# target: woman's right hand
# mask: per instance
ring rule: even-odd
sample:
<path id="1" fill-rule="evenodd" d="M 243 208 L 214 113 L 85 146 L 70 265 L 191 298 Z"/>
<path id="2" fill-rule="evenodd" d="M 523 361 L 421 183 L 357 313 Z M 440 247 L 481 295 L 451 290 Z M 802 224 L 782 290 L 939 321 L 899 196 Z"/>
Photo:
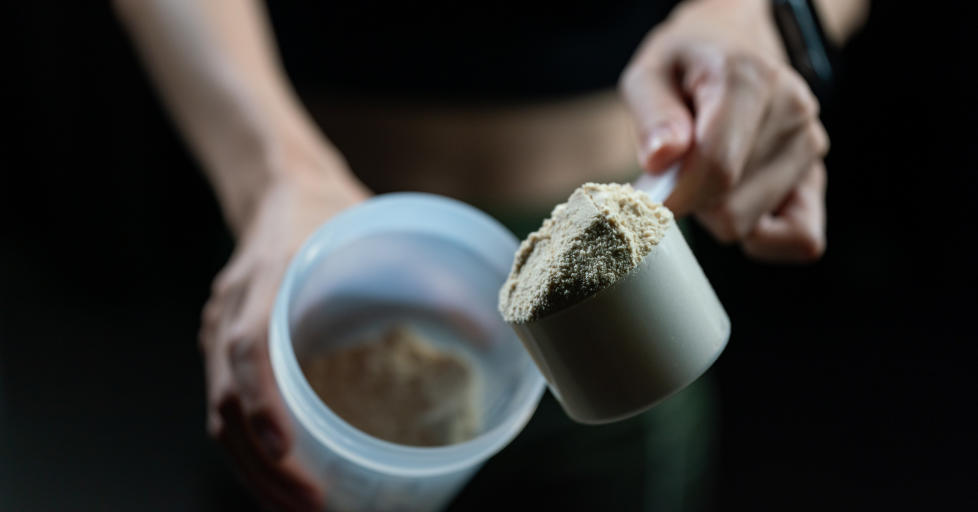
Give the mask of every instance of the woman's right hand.
<path id="1" fill-rule="evenodd" d="M 665 204 L 679 216 L 693 214 L 721 243 L 739 243 L 747 255 L 758 260 L 778 262 L 810 262 L 821 258 L 825 248 L 825 202 L 826 172 L 823 161 L 830 142 L 819 119 L 819 103 L 803 78 L 789 65 L 767 0 L 704 0 L 683 2 L 667 20 L 650 33 L 621 78 L 621 88 L 631 108 L 641 139 L 641 159 L 646 170 L 657 175 L 681 161 L 677 185 Z"/>
<path id="2" fill-rule="evenodd" d="M 254 201 L 248 218 L 239 223 L 242 229 L 238 244 L 229 262 L 214 280 L 212 294 L 203 311 L 200 345 L 205 358 L 208 406 L 208 431 L 227 451 L 238 473 L 264 506 L 274 510 L 317 510 L 322 508 L 324 489 L 298 464 L 293 449 L 293 436 L 288 415 L 276 385 L 269 359 L 268 330 L 270 315 L 278 288 L 290 261 L 308 235 L 331 216 L 367 198 L 370 193 L 346 172 L 295 174 L 273 178 Z"/>

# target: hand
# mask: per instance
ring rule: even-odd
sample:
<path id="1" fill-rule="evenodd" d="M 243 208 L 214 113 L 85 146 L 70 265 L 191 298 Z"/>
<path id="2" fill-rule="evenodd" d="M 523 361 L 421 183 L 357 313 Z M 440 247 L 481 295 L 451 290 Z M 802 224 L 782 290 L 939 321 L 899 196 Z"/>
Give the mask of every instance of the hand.
<path id="1" fill-rule="evenodd" d="M 292 438 L 288 414 L 279 394 L 270 365 L 267 337 L 270 314 L 278 288 L 290 260 L 306 237 L 325 220 L 368 196 L 365 188 L 350 180 L 305 176 L 275 179 L 259 194 L 231 260 L 214 281 L 212 296 L 204 308 L 200 343 L 205 358 L 208 402 L 208 431 L 227 451 L 240 475 L 266 508 L 277 510 L 317 510 L 322 508 L 323 493 L 312 476 L 304 472 L 291 452 Z"/>
<path id="2" fill-rule="evenodd" d="M 826 172 L 822 160 L 828 148 L 828 137 L 818 118 L 818 104 L 804 80 L 789 66 L 765 0 L 703 0 L 686 2 L 649 35 L 622 76 L 620 87 L 635 119 L 640 139 L 640 158 L 645 169 L 653 174 L 662 172 L 682 160 L 677 185 L 665 204 L 679 216 L 692 213 L 720 242 L 739 243 L 748 255 L 760 260 L 798 262 L 819 259 L 825 248 L 825 203 Z"/>

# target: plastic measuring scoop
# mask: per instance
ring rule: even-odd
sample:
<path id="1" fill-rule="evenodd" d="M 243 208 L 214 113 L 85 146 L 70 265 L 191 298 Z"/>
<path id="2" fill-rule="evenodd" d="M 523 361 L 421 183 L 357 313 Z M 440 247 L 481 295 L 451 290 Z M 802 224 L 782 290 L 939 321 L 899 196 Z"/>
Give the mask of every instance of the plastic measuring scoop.
<path id="1" fill-rule="evenodd" d="M 675 188 L 677 182 L 680 164 L 676 164 L 660 175 L 654 176 L 648 173 L 643 173 L 632 185 L 635 189 L 643 191 L 651 197 L 654 202 L 663 203 L 669 196 Z"/>
<path id="2" fill-rule="evenodd" d="M 571 419 L 584 423 L 606 423 L 630 417 L 651 407 L 691 384 L 711 366 L 726 346 L 730 332 L 729 318 L 674 220 L 660 241 L 637 267 L 610 286 L 578 303 L 527 323 L 511 324 Z M 675 187 L 679 166 L 660 176 L 643 175 L 633 186 L 646 192 L 657 202 L 662 202 Z"/>

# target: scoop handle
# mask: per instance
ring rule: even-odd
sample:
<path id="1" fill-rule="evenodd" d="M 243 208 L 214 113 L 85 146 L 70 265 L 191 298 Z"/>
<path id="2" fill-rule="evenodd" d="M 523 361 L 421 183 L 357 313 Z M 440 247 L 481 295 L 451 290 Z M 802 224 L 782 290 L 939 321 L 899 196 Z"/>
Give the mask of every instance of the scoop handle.
<path id="1" fill-rule="evenodd" d="M 680 163 L 676 163 L 664 173 L 656 175 L 645 172 L 631 185 L 636 189 L 640 190 L 648 194 L 655 202 L 662 203 L 668 198 L 675 188 L 680 167 Z"/>

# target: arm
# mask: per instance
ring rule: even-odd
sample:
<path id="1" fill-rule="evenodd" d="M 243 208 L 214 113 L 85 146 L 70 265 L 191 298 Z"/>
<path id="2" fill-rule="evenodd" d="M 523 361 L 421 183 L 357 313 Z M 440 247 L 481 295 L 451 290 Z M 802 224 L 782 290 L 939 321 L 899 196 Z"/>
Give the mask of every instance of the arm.
<path id="1" fill-rule="evenodd" d="M 841 47 L 865 22 L 869 12 L 870 0 L 815 0 L 815 6 L 819 16 L 822 20 L 826 34 L 831 41 Z"/>
<path id="2" fill-rule="evenodd" d="M 738 243 L 749 256 L 762 260 L 789 262 L 811 261 L 820 258 L 825 248 L 825 171 L 823 158 L 828 149 L 828 137 L 818 117 L 819 104 L 805 82 L 790 66 L 772 17 L 769 0 L 687 0 L 647 37 L 622 76 L 620 86 L 636 122 L 643 166 L 654 175 L 680 164 L 676 188 L 665 203 L 679 215 L 693 214 L 718 240 L 727 243 Z M 823 0 L 817 5 L 828 32 L 841 42 L 857 28 L 865 14 L 866 3 L 854 0 Z"/>
<path id="3" fill-rule="evenodd" d="M 117 14 L 128 29 L 172 117 L 214 186 L 225 216 L 238 241 L 232 258 L 215 280 L 211 297 L 204 309 L 200 342 L 205 361 L 208 402 L 208 431 L 222 443 L 250 488 L 268 508 L 292 510 L 321 508 L 322 490 L 294 459 L 289 420 L 272 375 L 267 346 L 268 319 L 278 287 L 290 259 L 307 235 L 328 217 L 368 196 L 368 192 L 349 172 L 342 158 L 319 132 L 295 96 L 277 60 L 265 14 L 257 1 L 116 0 Z"/>
<path id="4" fill-rule="evenodd" d="M 277 58 L 263 7 L 255 0 L 199 2 L 191 0 L 115 0 L 117 14 L 129 31 L 169 111 L 215 188 L 226 217 L 234 232 L 240 235 L 262 191 L 275 179 L 329 179 L 341 186 L 357 186 L 341 157 L 320 133 L 300 104 L 285 76 Z"/>

